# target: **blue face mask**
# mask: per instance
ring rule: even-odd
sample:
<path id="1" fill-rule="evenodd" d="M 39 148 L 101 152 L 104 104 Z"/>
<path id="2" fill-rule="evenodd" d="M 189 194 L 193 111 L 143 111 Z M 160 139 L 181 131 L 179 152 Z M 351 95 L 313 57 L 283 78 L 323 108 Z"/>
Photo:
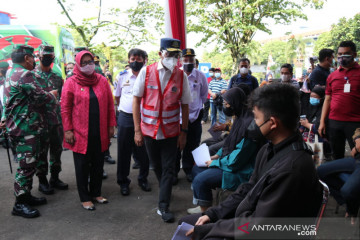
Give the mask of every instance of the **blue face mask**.
<path id="1" fill-rule="evenodd" d="M 310 104 L 314 106 L 321 104 L 320 103 L 320 99 L 315 98 L 311 97 L 310 98 Z"/>
<path id="2" fill-rule="evenodd" d="M 221 73 L 217 72 L 216 74 L 215 72 L 215 77 L 218 78 L 222 77 L 221 76 Z"/>

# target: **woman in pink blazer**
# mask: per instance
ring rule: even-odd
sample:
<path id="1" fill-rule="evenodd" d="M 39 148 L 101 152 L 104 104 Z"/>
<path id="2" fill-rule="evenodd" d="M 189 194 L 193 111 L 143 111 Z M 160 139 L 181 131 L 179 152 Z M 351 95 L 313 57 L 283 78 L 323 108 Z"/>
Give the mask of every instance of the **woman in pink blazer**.
<path id="1" fill-rule="evenodd" d="M 110 137 L 114 135 L 114 127 L 116 124 L 112 94 L 106 78 L 99 74 L 95 73 L 94 56 L 88 51 L 82 51 L 76 55 L 76 62 L 73 73 L 74 75 L 65 82 L 62 92 L 61 101 L 61 113 L 65 135 L 64 142 L 64 147 L 73 151 L 74 161 L 78 191 L 82 205 L 86 210 L 95 210 L 92 200 L 99 203 L 108 203 L 107 199 L 101 196 L 102 176 L 104 160 L 103 152 L 107 150 L 109 145 Z M 90 174 L 90 182 L 87 180 Z"/>

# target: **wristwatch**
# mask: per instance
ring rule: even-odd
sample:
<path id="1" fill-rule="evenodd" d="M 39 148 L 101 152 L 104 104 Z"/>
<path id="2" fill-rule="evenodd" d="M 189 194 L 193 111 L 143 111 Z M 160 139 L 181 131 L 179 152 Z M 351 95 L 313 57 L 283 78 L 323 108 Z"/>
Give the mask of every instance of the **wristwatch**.
<path id="1" fill-rule="evenodd" d="M 181 128 L 181 131 L 187 133 L 188 133 L 188 129 L 185 129 Z"/>

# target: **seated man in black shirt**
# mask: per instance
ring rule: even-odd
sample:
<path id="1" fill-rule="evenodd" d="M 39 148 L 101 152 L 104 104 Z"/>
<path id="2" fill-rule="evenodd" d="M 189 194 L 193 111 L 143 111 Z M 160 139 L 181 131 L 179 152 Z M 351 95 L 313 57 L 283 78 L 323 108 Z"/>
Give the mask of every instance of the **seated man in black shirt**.
<path id="1" fill-rule="evenodd" d="M 202 214 L 192 214 L 179 220 L 196 226 L 186 234 L 192 236 L 192 239 L 238 239 L 245 236 L 249 237 L 256 236 L 259 232 L 251 231 L 252 225 L 266 222 L 271 218 L 283 219 L 294 218 L 310 218 L 310 224 L 314 224 L 321 204 L 322 196 L 322 188 L 317 175 L 311 155 L 311 151 L 303 141 L 301 136 L 297 130 L 300 109 L 299 102 L 298 90 L 290 85 L 284 84 L 272 84 L 256 89 L 251 97 L 251 104 L 253 108 L 254 120 L 247 130 L 247 135 L 260 139 L 264 137 L 270 141 L 260 149 L 257 156 L 253 174 L 248 183 L 241 184 L 236 191 L 218 206 L 210 208 Z M 238 229 L 245 225 L 250 227 L 246 228 L 247 233 Z"/>
<path id="2" fill-rule="evenodd" d="M 326 80 L 330 73 L 330 69 L 333 65 L 334 61 L 334 51 L 330 49 L 321 49 L 319 52 L 319 62 L 320 62 L 315 68 L 309 76 L 310 82 L 310 90 L 312 90 L 317 85 L 321 86 L 325 88 L 326 84 Z"/>

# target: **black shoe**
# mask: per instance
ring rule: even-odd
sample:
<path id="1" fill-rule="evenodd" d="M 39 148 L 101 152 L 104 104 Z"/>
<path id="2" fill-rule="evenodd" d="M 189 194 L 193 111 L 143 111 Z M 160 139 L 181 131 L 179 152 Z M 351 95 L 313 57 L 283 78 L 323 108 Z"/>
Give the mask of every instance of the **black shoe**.
<path id="1" fill-rule="evenodd" d="M 110 164 L 114 164 L 117 162 L 113 159 L 112 158 L 109 154 L 109 156 L 105 156 L 104 158 L 105 162 L 109 163 Z"/>
<path id="2" fill-rule="evenodd" d="M 136 162 L 132 165 L 132 169 L 139 169 L 140 168 L 140 164 Z"/>
<path id="3" fill-rule="evenodd" d="M 25 217 L 26 218 L 34 218 L 40 216 L 40 212 L 36 209 L 31 208 L 28 204 L 20 203 L 15 203 L 15 204 L 12 211 L 12 215 Z"/>
<path id="4" fill-rule="evenodd" d="M 192 182 L 193 180 L 192 174 L 190 173 L 191 174 L 186 174 L 186 178 L 188 182 Z"/>
<path id="5" fill-rule="evenodd" d="M 121 187 L 120 191 L 123 196 L 127 196 L 131 193 L 130 192 L 129 186 L 121 186 Z"/>
<path id="6" fill-rule="evenodd" d="M 47 180 L 46 176 L 42 176 L 40 177 L 39 178 L 39 185 L 38 190 L 43 193 L 47 195 L 55 194 L 54 193 L 54 189 L 51 187 L 50 186 Z"/>
<path id="7" fill-rule="evenodd" d="M 161 208 L 157 210 L 157 214 L 161 216 L 164 222 L 171 223 L 175 221 L 173 213 L 169 212 L 169 210 L 167 209 Z"/>
<path id="8" fill-rule="evenodd" d="M 68 184 L 67 184 L 63 182 L 57 177 L 57 178 L 55 177 L 51 177 L 49 182 L 51 187 L 54 188 L 61 190 L 67 190 L 68 188 Z"/>
<path id="9" fill-rule="evenodd" d="M 142 190 L 146 192 L 150 192 L 151 190 L 151 188 L 148 182 L 139 182 L 138 184 Z"/>
<path id="10" fill-rule="evenodd" d="M 42 197 L 38 198 L 31 195 L 30 195 L 27 200 L 27 204 L 31 206 L 37 206 L 47 204 L 47 199 L 44 197 Z"/>
<path id="11" fill-rule="evenodd" d="M 102 179 L 107 179 L 108 177 L 107 173 L 104 171 L 103 170 L 103 174 Z M 89 181 L 90 183 L 90 180 Z"/>

